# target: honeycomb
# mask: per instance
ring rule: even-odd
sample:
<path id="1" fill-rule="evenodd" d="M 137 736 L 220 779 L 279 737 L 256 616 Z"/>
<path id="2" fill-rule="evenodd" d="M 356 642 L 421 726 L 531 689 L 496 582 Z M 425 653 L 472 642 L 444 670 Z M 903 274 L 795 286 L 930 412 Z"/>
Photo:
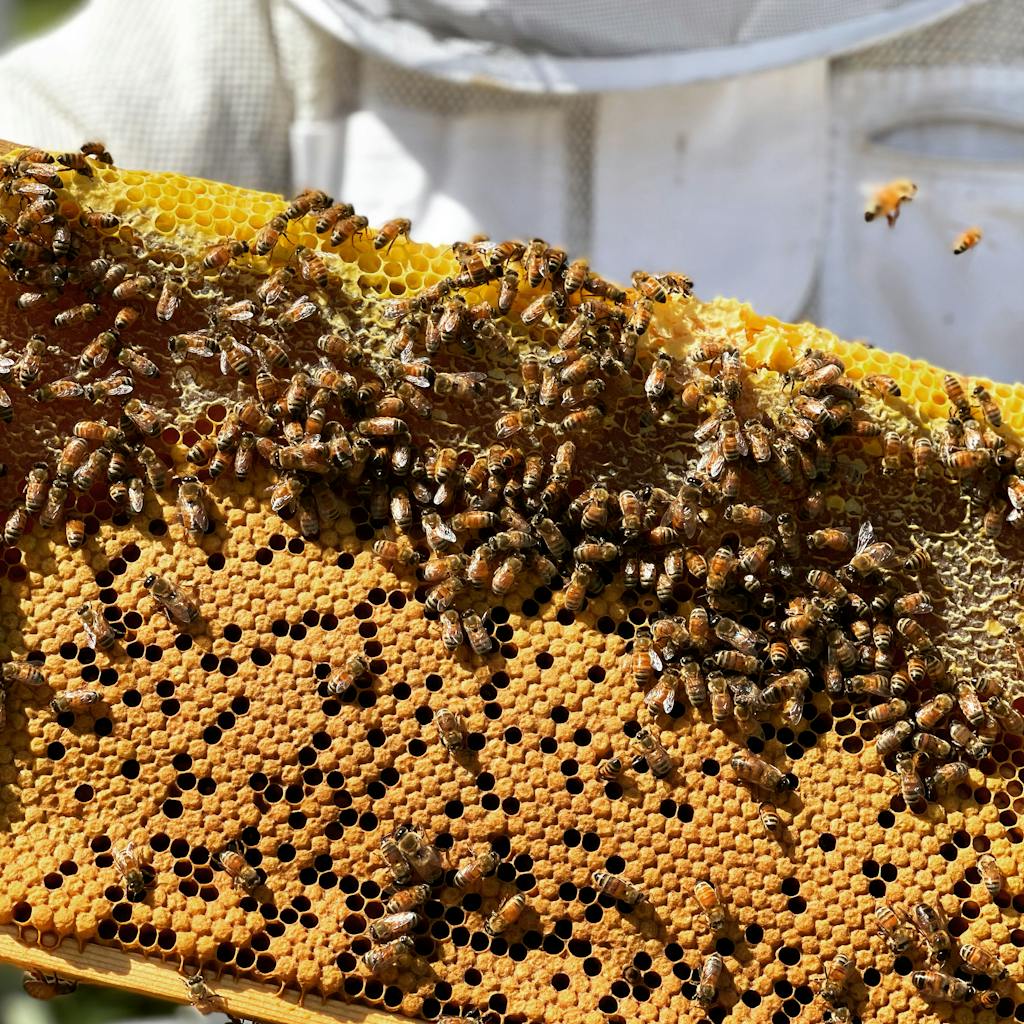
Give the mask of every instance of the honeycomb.
<path id="1" fill-rule="evenodd" d="M 418 378 L 396 308 L 464 271 L 462 252 L 419 245 L 402 235 L 376 249 L 372 229 L 330 246 L 310 215 L 291 219 L 270 254 L 240 253 L 209 269 L 201 260 L 227 238 L 254 245 L 286 200 L 180 176 L 123 170 L 89 157 L 89 177 L 58 166 L 57 209 L 21 234 L 16 224 L 36 195 L 17 191 L 25 151 L 14 151 L 3 171 L 2 382 L 11 404 L 0 489 L 5 522 L 26 506 L 25 475 L 40 461 L 54 472 L 76 421 L 100 420 L 127 433 L 126 457 L 150 444 L 170 477 L 198 476 L 211 525 L 190 531 L 173 483 L 147 488 L 137 515 L 100 475 L 73 491 L 51 530 L 30 515 L 0 549 L 0 660 L 8 666 L 0 776 L 0 958 L 46 974 L 189 999 L 183 978 L 203 974 L 211 1008 L 275 1022 L 484 1016 L 496 1022 L 579 1022 L 840 1019 L 886 1022 L 1022 1020 L 1024 746 L 1017 728 L 999 728 L 948 791 L 909 808 L 864 698 L 830 687 L 822 644 L 806 658 L 809 682 L 792 714 L 767 704 L 718 716 L 678 694 L 669 714 L 653 713 L 635 676 L 648 631 L 679 615 L 696 636 L 695 607 L 756 632 L 788 615 L 694 575 L 660 586 L 630 577 L 628 541 L 577 598 L 563 558 L 545 580 L 529 566 L 506 586 L 466 587 L 447 599 L 424 579 L 431 552 L 417 526 L 398 525 L 387 480 L 423 484 L 425 470 L 393 471 L 394 435 L 372 440 L 373 454 L 334 473 L 312 519 L 299 498 L 272 511 L 284 474 L 258 454 L 244 480 L 189 453 L 223 431 L 253 394 L 255 369 L 285 347 L 290 369 L 327 367 L 386 382 L 389 393 Z M 954 444 L 944 372 L 932 366 L 758 314 L 735 301 L 700 302 L 676 286 L 639 339 L 635 362 L 608 370 L 601 417 L 566 428 L 560 408 L 507 443 L 552 461 L 568 436 L 579 448 L 565 495 L 551 503 L 576 544 L 603 536 L 592 487 L 634 488 L 645 504 L 705 473 L 696 539 L 706 560 L 722 545 L 739 554 L 760 533 L 725 515 L 739 500 L 796 517 L 801 550 L 770 579 L 781 600 L 805 595 L 808 570 L 838 571 L 851 555 L 808 548 L 810 532 L 873 525 L 876 540 L 928 563 L 892 576 L 929 594 L 934 610 L 920 618 L 936 646 L 894 640 L 898 668 L 917 651 L 942 662 L 905 691 L 913 709 L 967 679 L 1021 711 L 1020 564 L 1024 550 L 1010 501 L 1024 418 L 1024 387 L 972 380 L 964 391 L 985 387 L 1003 416 L 982 442 Z M 534 301 L 554 293 L 549 280 L 531 288 L 523 252 L 519 295 L 504 327 L 446 340 L 428 362 L 436 374 L 476 373 L 452 402 L 437 387 L 405 389 L 414 458 L 456 446 L 460 476 L 488 454 L 500 418 L 529 411 L 524 353 L 555 354 L 581 293 L 531 319 Z M 837 428 L 802 484 L 769 475 L 743 455 L 740 493 L 724 497 L 708 483 L 708 444 L 693 437 L 731 398 L 723 364 L 738 353 L 737 418 L 785 422 L 811 390 L 800 364 L 809 349 L 842 360 L 863 432 Z M 363 962 L 396 885 L 380 857 L 381 839 L 408 823 L 440 853 L 443 869 L 397 962 L 374 971 Z M 973 970 L 955 953 L 943 970 L 977 990 L 966 1002 L 924 1000 L 910 976 L 936 966 L 922 937 L 894 956 L 875 923 L 875 908 L 932 902 L 955 946 L 981 945 L 1010 970 L 1006 980 Z M 209 336 L 219 308 L 250 299 L 283 266 L 291 273 L 277 308 L 217 329 L 250 350 L 246 373 L 213 354 L 172 354 L 170 336 Z M 132 393 L 159 411 L 155 432 L 142 437 L 123 396 L 76 390 L 48 401 L 38 389 L 61 379 L 92 386 L 129 365 Z M 786 773 L 774 833 L 763 826 L 758 788 L 738 782 L 729 762 L 744 750 Z M 79 355 L 126 308 L 134 310 L 111 351 L 143 354 L 160 374 L 148 377 L 138 359 L 80 368 Z M 487 653 L 446 648 L 438 614 L 448 606 L 481 614 Z M 188 625 L 161 611 L 149 575 L 183 586 L 199 612 Z M 158 282 L 125 300 L 94 282 L 118 261 Z M 675 766 L 663 776 L 630 743 L 645 728 L 665 747 Z M 715 886 L 727 923 L 715 934 L 692 890 L 703 879 Z M 831 1007 L 820 978 L 841 954 L 853 960 L 851 978 Z M 182 304 L 169 323 L 153 316 L 160 280 L 179 281 Z M 360 359 L 328 363 L 316 345 L 326 330 L 360 349 Z M 497 870 L 462 889 L 454 872 L 490 848 Z M 724 966 L 708 1006 L 697 1000 L 702 965 L 717 951 Z M 115 636 L 109 646 L 89 640 L 77 611 L 87 602 Z M 664 357 L 672 375 L 668 400 L 645 399 L 650 370 Z M 466 310 L 499 301 L 496 281 L 463 285 Z M 599 891 L 595 871 L 623 879 L 647 898 L 635 901 Z M 462 749 L 446 750 L 436 723 L 442 709 L 456 713 Z M 517 893 L 526 897 L 521 916 L 495 935 L 492 915 Z M 54 258 L 20 245 L 50 246 L 63 223 L 72 226 L 71 251 Z M 58 695 L 87 688 L 99 698 L 71 712 L 50 709 Z M 21 381 L 29 339 L 45 337 L 36 378 Z M 53 318 L 91 301 L 96 318 L 58 329 Z M 992 897 L 978 867 L 991 855 L 1007 881 Z M 329 285 L 302 279 L 309 251 L 322 253 Z M 881 601 L 889 578 L 864 575 L 849 587 Z M 226 872 L 232 849 L 258 874 L 247 887 Z M 317 306 L 308 323 L 281 319 L 302 294 Z M 514 507 L 525 487 L 519 470 L 498 479 Z M 915 466 L 913 441 L 932 439 L 935 466 Z M 129 843 L 136 852 L 140 885 L 117 866 Z M 880 395 L 864 378 L 890 374 L 901 394 Z M 598 317 L 591 350 L 618 321 Z M 352 425 L 361 419 L 347 397 L 338 414 Z M 760 640 L 756 677 L 772 680 Z M 419 566 L 400 565 L 405 543 L 419 554 Z M 98 227 L 79 221 L 100 212 L 118 218 Z M 421 390 L 436 403 L 422 415 L 413 402 Z M 253 407 L 267 414 L 283 384 Z M 698 360 L 701 345 L 727 354 Z"/>

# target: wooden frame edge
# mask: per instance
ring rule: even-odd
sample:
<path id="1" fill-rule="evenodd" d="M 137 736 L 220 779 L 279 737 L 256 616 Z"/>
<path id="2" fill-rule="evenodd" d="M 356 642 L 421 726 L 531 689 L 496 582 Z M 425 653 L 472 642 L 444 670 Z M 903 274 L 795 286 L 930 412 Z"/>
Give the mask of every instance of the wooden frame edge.
<path id="1" fill-rule="evenodd" d="M 0 962 L 85 983 L 116 988 L 177 1003 L 188 1004 L 182 974 L 172 963 L 89 943 L 81 951 L 71 939 L 52 950 L 23 943 L 14 927 L 0 927 Z M 298 1004 L 294 993 L 289 990 L 279 995 L 270 994 L 255 983 L 236 979 L 227 975 L 215 981 L 207 972 L 207 983 L 218 998 L 218 1011 L 238 1017 L 282 1024 L 393 1024 L 411 1019 L 387 1012 L 333 1000 L 318 1007 Z M 310 1000 L 319 1001 L 319 996 L 311 995 Z"/>

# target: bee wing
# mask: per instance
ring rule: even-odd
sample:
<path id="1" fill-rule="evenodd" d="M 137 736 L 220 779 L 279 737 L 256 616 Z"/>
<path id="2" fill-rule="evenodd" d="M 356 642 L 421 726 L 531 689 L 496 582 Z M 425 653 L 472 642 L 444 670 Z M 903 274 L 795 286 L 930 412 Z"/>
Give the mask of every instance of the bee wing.
<path id="1" fill-rule="evenodd" d="M 114 375 L 102 383 L 107 387 L 106 394 L 112 397 L 127 395 L 132 393 L 133 389 L 133 383 L 130 377 L 126 377 L 123 375 Z M 112 383 L 116 381 L 120 381 L 117 383 Z"/>
<path id="2" fill-rule="evenodd" d="M 664 671 L 664 664 L 660 655 L 656 648 L 652 647 L 650 651 L 650 655 L 653 668 L 659 673 Z"/>
<path id="3" fill-rule="evenodd" d="M 857 553 L 861 552 L 869 545 L 873 542 L 874 537 L 873 526 L 869 520 L 865 520 L 861 525 L 858 534 L 856 549 Z"/>
<path id="4" fill-rule="evenodd" d="M 423 389 L 431 389 L 431 382 L 423 377 L 410 375 L 405 377 L 402 379 L 416 387 Z"/>

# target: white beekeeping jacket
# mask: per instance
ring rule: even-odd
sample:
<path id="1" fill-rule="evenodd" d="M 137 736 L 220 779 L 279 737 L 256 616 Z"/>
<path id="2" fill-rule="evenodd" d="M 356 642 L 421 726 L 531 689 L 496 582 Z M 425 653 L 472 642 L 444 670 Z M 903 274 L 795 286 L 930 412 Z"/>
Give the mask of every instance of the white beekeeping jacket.
<path id="1" fill-rule="evenodd" d="M 733 295 L 786 319 L 811 314 L 838 332 L 927 357 L 955 369 L 1018 380 L 1019 313 L 1014 284 L 1024 257 L 1024 24 L 1019 0 L 368 0 L 96 0 L 49 37 L 0 58 L 0 135 L 48 146 L 73 147 L 89 135 L 103 138 L 123 165 L 162 167 L 283 191 L 315 184 L 354 204 L 374 222 L 398 215 L 414 219 L 413 237 L 442 242 L 482 232 L 497 237 L 540 235 L 588 256 L 606 275 L 624 278 L 635 268 L 685 270 L 704 296 Z M 894 230 L 863 222 L 863 187 L 899 176 L 914 177 L 921 190 Z M 987 232 L 979 249 L 959 258 L 949 252 L 954 235 L 975 221 Z"/>

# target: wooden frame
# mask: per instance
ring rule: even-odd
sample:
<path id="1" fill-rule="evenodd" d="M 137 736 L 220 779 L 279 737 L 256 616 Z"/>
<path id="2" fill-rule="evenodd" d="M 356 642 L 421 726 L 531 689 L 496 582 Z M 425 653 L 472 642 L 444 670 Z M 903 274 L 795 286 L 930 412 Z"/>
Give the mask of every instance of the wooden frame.
<path id="1" fill-rule="evenodd" d="M 14 928 L 3 926 L 0 930 L 0 961 L 20 967 L 85 983 L 110 987 L 180 1003 L 188 1003 L 182 974 L 171 962 L 143 957 L 110 947 L 88 944 L 80 951 L 71 940 L 52 950 L 23 943 Z M 272 994 L 256 983 L 226 975 L 217 982 L 207 973 L 208 984 L 219 1000 L 218 1010 L 234 1016 L 277 1024 L 334 1024 L 339 1021 L 354 1024 L 392 1024 L 410 1019 L 389 1012 L 345 1003 L 338 998 L 324 1003 L 315 995 L 309 996 L 309 1004 L 299 1006 L 294 991 Z"/>

